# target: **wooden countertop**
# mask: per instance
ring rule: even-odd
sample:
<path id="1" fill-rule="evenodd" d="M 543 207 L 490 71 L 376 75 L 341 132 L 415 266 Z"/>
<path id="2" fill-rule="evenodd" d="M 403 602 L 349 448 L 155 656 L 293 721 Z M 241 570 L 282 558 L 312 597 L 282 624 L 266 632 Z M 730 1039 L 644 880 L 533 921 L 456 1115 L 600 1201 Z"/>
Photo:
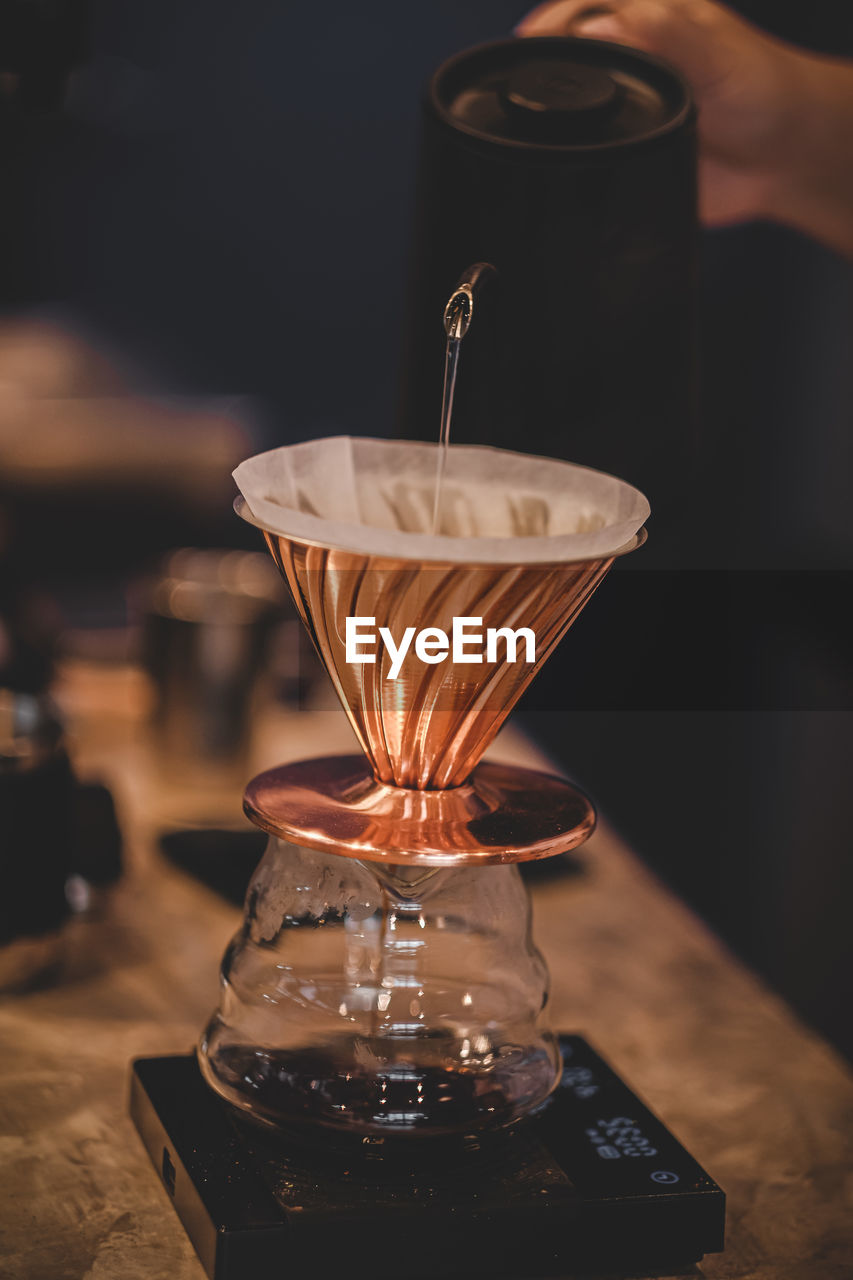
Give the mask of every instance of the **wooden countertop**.
<path id="1" fill-rule="evenodd" d="M 154 849 L 157 825 L 182 805 L 180 790 L 157 779 L 141 728 L 146 696 L 145 680 L 132 668 L 99 669 L 78 664 L 69 667 L 58 691 L 72 728 L 78 772 L 107 780 L 118 800 L 127 842 L 127 874 L 91 917 L 75 919 L 66 931 L 64 974 L 57 985 L 0 1000 L 0 1276 L 12 1280 L 204 1280 L 201 1268 L 127 1115 L 128 1063 L 134 1056 L 188 1051 L 215 1003 L 220 956 L 240 914 L 164 861 Z M 602 826 L 581 853 L 587 874 L 552 879 L 533 890 L 536 938 L 551 968 L 553 1025 L 583 1032 L 657 1112 L 728 1194 L 728 1242 L 725 1254 L 709 1256 L 690 1275 L 726 1280 L 846 1280 L 853 1276 L 853 1215 L 851 1165 L 853 1079 L 841 1059 L 731 956 L 715 937 L 644 868 L 613 832 Z M 260 764 L 349 748 L 351 733 L 340 711 L 332 708 L 270 719 L 257 751 Z M 536 762 L 529 746 L 509 730 L 490 754 Z M 236 792 L 219 791 L 217 804 L 236 814 Z M 184 793 L 187 811 L 204 799 Z"/>

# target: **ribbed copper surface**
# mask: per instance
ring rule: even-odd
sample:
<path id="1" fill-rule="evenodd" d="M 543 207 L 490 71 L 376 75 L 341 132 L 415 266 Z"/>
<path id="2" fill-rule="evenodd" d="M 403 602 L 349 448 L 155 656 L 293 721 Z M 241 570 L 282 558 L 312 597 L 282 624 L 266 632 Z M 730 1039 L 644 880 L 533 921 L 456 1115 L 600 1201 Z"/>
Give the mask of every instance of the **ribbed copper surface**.
<path id="1" fill-rule="evenodd" d="M 394 786 L 421 790 L 454 787 L 465 781 L 527 685 L 560 640 L 612 564 L 612 558 L 557 565 L 494 566 L 422 564 L 303 544 L 279 534 L 264 534 L 378 780 Z M 399 641 L 406 627 L 435 627 L 451 634 L 454 617 L 482 617 L 482 629 L 530 627 L 536 634 L 536 663 L 500 661 L 478 665 L 454 665 L 451 658 L 429 666 L 410 652 L 396 680 L 387 679 L 391 658 L 378 646 L 376 664 L 354 665 L 345 660 L 345 623 L 347 616 L 373 617 Z"/>
<path id="2" fill-rule="evenodd" d="M 467 783 L 447 790 L 409 790 L 377 782 L 362 756 L 342 756 L 300 761 L 261 773 L 247 785 L 243 808 L 255 826 L 301 846 L 395 866 L 412 864 L 432 866 L 476 865 L 541 859 L 576 848 L 588 838 L 595 826 L 595 810 L 586 796 L 566 780 L 534 770 L 491 762 L 478 764 Z"/>

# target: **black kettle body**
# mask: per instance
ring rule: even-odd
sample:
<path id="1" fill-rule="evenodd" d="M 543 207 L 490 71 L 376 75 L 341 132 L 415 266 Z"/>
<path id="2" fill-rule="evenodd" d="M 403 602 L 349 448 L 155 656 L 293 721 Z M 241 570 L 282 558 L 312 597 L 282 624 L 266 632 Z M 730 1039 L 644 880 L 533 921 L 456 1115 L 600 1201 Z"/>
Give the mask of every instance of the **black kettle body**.
<path id="1" fill-rule="evenodd" d="M 463 345 L 451 439 L 561 457 L 620 475 L 646 492 L 658 516 L 682 486 L 695 451 L 693 412 L 694 351 L 693 300 L 696 229 L 695 114 L 687 87 L 671 69 L 641 53 L 602 42 L 566 39 L 507 40 L 462 52 L 438 68 L 429 85 L 425 101 L 409 310 L 404 334 L 399 433 L 408 438 L 437 439 L 444 350 L 443 308 L 461 272 L 473 262 L 490 261 L 498 271 Z"/>

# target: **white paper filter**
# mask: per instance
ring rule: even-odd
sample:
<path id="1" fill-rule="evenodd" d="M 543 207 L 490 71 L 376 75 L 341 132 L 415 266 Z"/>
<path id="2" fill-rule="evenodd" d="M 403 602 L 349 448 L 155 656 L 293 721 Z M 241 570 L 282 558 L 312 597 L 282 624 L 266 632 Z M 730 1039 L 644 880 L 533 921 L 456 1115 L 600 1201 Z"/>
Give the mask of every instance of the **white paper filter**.
<path id="1" fill-rule="evenodd" d="M 425 561 L 510 564 L 560 562 L 606 556 L 622 548 L 641 527 L 651 511 L 644 494 L 613 476 L 562 461 L 480 446 L 454 445 L 449 447 L 442 483 L 440 532 L 433 536 L 431 529 L 439 445 L 341 436 L 282 447 L 247 459 L 233 473 L 251 518 L 268 531 L 311 543 L 374 555 Z"/>

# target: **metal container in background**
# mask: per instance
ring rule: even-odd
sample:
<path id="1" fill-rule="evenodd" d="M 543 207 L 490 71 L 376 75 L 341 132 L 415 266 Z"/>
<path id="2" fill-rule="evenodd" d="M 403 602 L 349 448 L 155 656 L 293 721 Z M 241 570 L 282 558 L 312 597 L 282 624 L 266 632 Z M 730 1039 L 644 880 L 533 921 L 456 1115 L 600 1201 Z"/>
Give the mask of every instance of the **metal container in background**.
<path id="1" fill-rule="evenodd" d="M 280 584 L 274 568 L 263 553 L 186 548 L 171 553 L 162 564 L 160 574 L 150 587 L 143 624 L 143 661 L 154 681 L 153 727 L 156 764 L 168 777 L 205 780 L 214 788 L 229 779 L 242 789 L 247 766 L 254 688 L 265 663 L 270 636 L 282 613 Z"/>
<path id="2" fill-rule="evenodd" d="M 486 260 L 498 268 L 494 287 L 464 343 L 451 438 L 564 458 L 623 476 L 645 491 L 658 518 L 682 487 L 695 450 L 692 406 L 694 361 L 693 302 L 695 230 L 695 113 L 687 86 L 673 70 L 645 54 L 608 43 L 570 39 L 516 39 L 474 48 L 451 58 L 435 72 L 426 94 L 413 253 L 414 272 L 404 344 L 399 433 L 408 438 L 437 439 L 444 353 L 443 308 L 460 273 L 473 262 Z"/>

